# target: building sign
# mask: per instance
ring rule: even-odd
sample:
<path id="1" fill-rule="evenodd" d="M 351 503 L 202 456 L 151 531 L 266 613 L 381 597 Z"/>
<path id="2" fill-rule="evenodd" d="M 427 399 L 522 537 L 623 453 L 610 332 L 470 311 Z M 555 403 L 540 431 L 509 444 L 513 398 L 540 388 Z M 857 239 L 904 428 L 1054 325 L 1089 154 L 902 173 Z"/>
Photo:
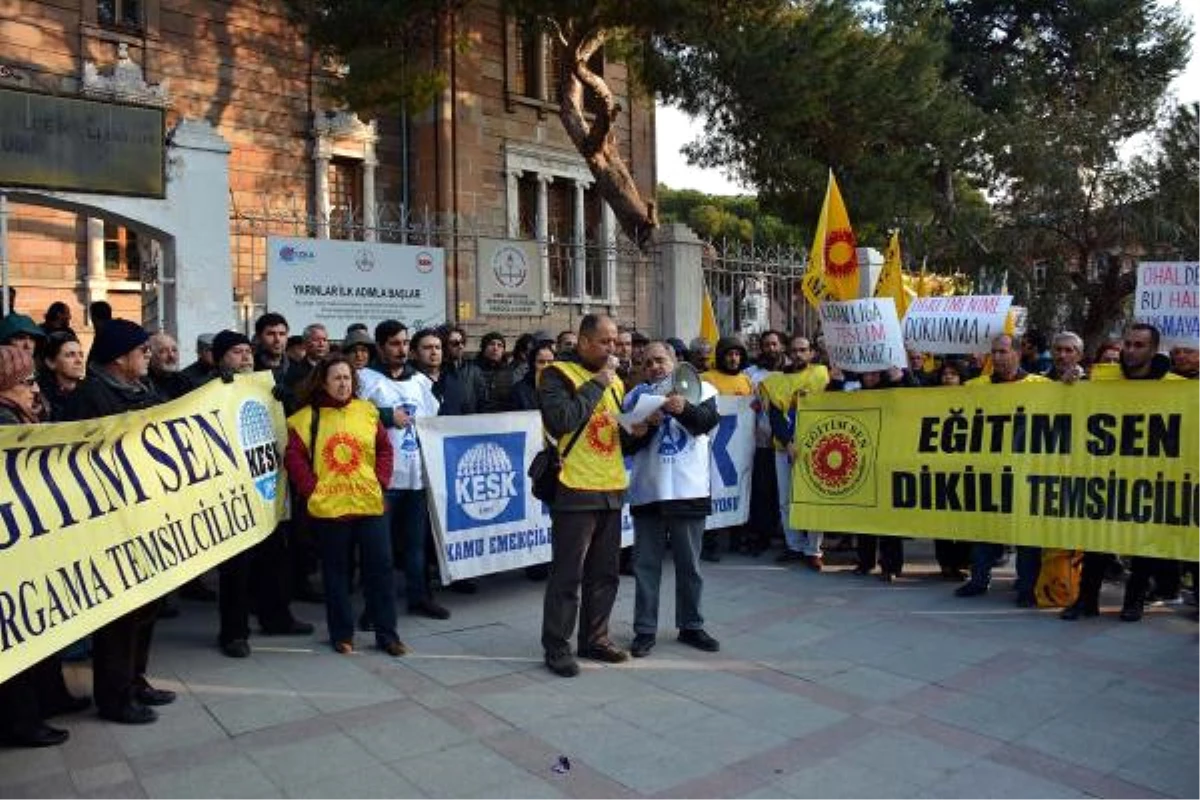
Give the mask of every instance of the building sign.
<path id="1" fill-rule="evenodd" d="M 380 321 L 393 318 L 404 322 L 412 331 L 441 324 L 446 321 L 446 285 L 444 253 L 442 248 L 336 240 L 268 237 L 267 307 L 285 316 L 294 331 L 314 322 L 325 325 L 333 338 L 339 338 L 351 323 L 366 323 L 371 330 Z"/>
<path id="2" fill-rule="evenodd" d="M 164 154 L 164 112 L 160 109 L 115 104 L 71 97 L 62 97 L 0 88 L 0 185 L 154 197 L 165 197 Z"/>
<path id="3" fill-rule="evenodd" d="M 480 238 L 478 248 L 476 283 L 480 313 L 492 315 L 525 316 L 543 316 L 543 300 L 539 249 L 536 241 Z"/>

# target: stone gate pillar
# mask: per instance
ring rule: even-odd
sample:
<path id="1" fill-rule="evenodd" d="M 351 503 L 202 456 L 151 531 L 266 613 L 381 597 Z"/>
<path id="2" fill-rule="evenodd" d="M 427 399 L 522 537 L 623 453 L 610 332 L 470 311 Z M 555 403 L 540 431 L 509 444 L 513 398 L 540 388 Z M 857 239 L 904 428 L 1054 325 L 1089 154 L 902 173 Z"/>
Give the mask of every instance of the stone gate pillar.
<path id="1" fill-rule="evenodd" d="M 687 344 L 700 333 L 701 306 L 704 287 L 702 261 L 703 243 L 687 225 L 675 223 L 661 225 L 655 236 L 657 248 L 657 266 L 660 276 L 657 291 L 658 298 L 656 320 L 659 337 L 677 336 Z"/>

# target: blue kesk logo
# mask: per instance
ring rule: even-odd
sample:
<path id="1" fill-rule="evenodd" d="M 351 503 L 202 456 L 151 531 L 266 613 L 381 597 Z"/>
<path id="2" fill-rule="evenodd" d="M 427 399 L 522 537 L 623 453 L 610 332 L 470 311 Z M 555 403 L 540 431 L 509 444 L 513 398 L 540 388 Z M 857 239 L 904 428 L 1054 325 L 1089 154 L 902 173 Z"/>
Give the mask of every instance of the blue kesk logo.
<path id="1" fill-rule="evenodd" d="M 444 442 L 448 502 L 447 532 L 470 529 L 523 519 L 525 515 L 524 456 L 525 435 L 520 433 L 449 437 Z"/>
<path id="2" fill-rule="evenodd" d="M 400 448 L 403 453 L 410 455 L 417 453 L 419 450 L 419 443 L 417 437 L 415 425 L 409 425 L 401 429 L 401 439 Z M 400 405 L 411 418 L 415 419 L 418 411 L 416 404 L 405 402 Z"/>
<path id="3" fill-rule="evenodd" d="M 249 467 L 255 488 L 265 500 L 274 501 L 278 490 L 278 477 L 281 460 L 269 412 L 264 404 L 256 400 L 247 400 L 240 406 L 238 414 L 238 427 L 239 439 Z"/>

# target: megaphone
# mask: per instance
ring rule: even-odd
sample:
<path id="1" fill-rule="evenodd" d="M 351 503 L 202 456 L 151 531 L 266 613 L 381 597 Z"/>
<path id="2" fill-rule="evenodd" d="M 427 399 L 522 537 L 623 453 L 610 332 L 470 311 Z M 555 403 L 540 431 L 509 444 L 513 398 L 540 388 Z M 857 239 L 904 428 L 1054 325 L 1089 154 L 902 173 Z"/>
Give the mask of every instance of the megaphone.
<path id="1" fill-rule="evenodd" d="M 671 375 L 671 388 L 669 393 L 681 395 L 689 404 L 696 405 L 700 402 L 702 394 L 701 387 L 701 379 L 696 369 L 689 362 L 680 362 Z"/>

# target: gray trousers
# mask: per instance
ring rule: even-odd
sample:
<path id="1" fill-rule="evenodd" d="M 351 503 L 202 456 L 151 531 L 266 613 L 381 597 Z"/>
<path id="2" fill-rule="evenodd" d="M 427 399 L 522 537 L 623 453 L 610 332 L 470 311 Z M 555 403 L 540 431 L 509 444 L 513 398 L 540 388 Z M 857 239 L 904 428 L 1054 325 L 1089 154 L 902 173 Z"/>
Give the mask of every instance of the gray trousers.
<path id="1" fill-rule="evenodd" d="M 698 630 L 703 628 L 704 621 L 700 611 L 700 604 L 703 582 L 699 569 L 699 562 L 705 519 L 653 515 L 634 517 L 634 570 L 636 585 L 634 623 L 634 631 L 638 634 L 655 634 L 657 630 L 661 576 L 668 534 L 670 538 L 673 561 L 675 565 L 676 627 L 682 630 Z"/>
<path id="2" fill-rule="evenodd" d="M 556 654 L 570 651 L 570 639 L 579 617 L 578 650 L 608 642 L 608 623 L 619 585 L 620 510 L 574 512 L 552 511 L 552 558 L 544 599 L 542 644 L 546 653 Z"/>

